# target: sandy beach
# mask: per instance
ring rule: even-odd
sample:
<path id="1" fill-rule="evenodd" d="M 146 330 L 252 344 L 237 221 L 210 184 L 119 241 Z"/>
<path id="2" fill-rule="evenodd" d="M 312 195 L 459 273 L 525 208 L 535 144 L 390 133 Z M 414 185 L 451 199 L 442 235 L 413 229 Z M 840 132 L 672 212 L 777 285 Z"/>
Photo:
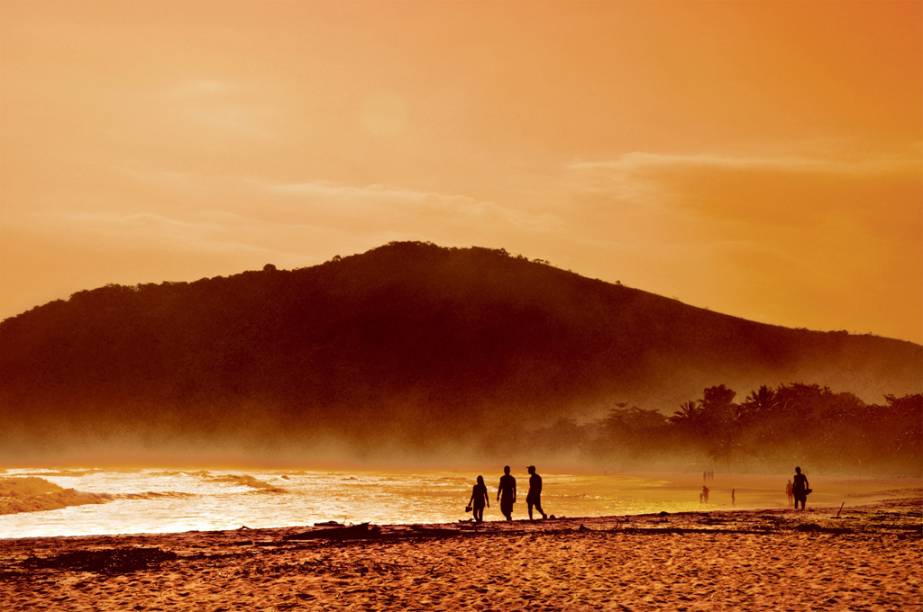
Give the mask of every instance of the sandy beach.
<path id="1" fill-rule="evenodd" d="M 652 609 L 904 609 L 921 605 L 923 576 L 922 498 L 845 508 L 838 519 L 837 508 L 810 509 L 802 515 L 787 511 L 722 511 L 504 523 L 395 526 L 312 527 L 148 535 L 20 539 L 0 540 L 0 601 L 10 610 L 59 609 L 328 609 L 341 608 L 480 609 L 561 608 Z"/>

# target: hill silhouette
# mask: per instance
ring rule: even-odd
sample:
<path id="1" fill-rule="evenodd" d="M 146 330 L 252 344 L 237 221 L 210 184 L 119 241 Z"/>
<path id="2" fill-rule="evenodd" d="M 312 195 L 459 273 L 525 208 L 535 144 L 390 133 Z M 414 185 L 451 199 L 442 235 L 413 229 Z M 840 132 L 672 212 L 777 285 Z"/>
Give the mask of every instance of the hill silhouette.
<path id="1" fill-rule="evenodd" d="M 636 289 L 591 279 L 498 250 L 480 248 L 448 249 L 425 243 L 393 243 L 367 252 L 296 270 L 265 269 L 198 281 L 102 287 L 40 306 L 0 323 L 0 441 L 5 449 L 54 449 L 75 440 L 118 439 L 152 448 L 178 443 L 194 445 L 242 439 L 268 446 L 332 438 L 368 449 L 390 444 L 418 447 L 492 436 L 499 443 L 522 422 L 547 423 L 561 416 L 597 416 L 620 400 L 669 413 L 710 385 L 725 384 L 742 390 L 799 380 L 851 391 L 868 400 L 921 391 L 923 347 L 909 342 L 837 332 L 815 332 L 763 324 L 705 310 Z"/>

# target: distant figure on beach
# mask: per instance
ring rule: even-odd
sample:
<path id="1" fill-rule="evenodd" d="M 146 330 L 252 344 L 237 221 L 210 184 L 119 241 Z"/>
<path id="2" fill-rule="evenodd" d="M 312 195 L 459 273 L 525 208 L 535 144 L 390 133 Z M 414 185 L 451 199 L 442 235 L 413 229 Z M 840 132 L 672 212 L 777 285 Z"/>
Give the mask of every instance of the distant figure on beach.
<path id="1" fill-rule="evenodd" d="M 489 497 L 487 488 L 484 482 L 483 476 L 478 475 L 476 479 L 476 483 L 473 487 L 471 497 L 468 504 L 473 510 L 474 522 L 479 523 L 483 522 L 483 516 L 485 505 L 489 508 Z"/>
<path id="2" fill-rule="evenodd" d="M 800 502 L 802 511 L 804 512 L 807 496 L 810 491 L 808 481 L 806 477 L 802 472 L 800 467 L 795 467 L 795 474 L 793 478 L 793 483 L 792 488 L 794 500 L 794 507 L 797 511 L 799 502 Z"/>
<path id="3" fill-rule="evenodd" d="M 791 479 L 788 479 L 786 486 L 786 492 L 788 503 L 788 507 L 792 507 L 793 503 L 793 487 Z"/>
<path id="4" fill-rule="evenodd" d="M 732 487 L 731 492 L 731 500 L 732 506 L 737 504 L 736 503 L 736 489 Z"/>
<path id="5" fill-rule="evenodd" d="M 511 515 L 514 504 L 516 500 L 516 480 L 510 473 L 510 465 L 504 466 L 504 475 L 500 477 L 499 485 L 497 495 L 500 505 L 501 512 L 507 521 L 512 521 Z"/>
<path id="6" fill-rule="evenodd" d="M 543 519 L 547 519 L 547 515 L 543 510 L 541 504 L 542 480 L 541 476 L 536 473 L 536 469 L 534 465 L 531 465 L 526 468 L 530 475 L 529 484 L 529 490 L 527 496 L 527 503 L 529 519 L 533 521 L 533 507 L 541 514 Z"/>
<path id="7" fill-rule="evenodd" d="M 709 489 L 707 486 L 703 485 L 702 490 L 700 494 L 700 499 L 702 503 L 708 503 L 709 495 Z"/>

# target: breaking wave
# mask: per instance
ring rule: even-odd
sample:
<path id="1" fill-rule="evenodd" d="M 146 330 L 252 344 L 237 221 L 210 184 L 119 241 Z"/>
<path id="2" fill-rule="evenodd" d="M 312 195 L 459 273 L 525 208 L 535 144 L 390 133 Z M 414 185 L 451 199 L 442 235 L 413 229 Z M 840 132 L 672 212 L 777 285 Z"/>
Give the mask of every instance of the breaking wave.
<path id="1" fill-rule="evenodd" d="M 79 492 L 73 489 L 65 489 L 42 478 L 31 477 L 0 477 L 0 514 L 11 514 L 51 510 L 72 506 L 88 504 L 101 504 L 111 500 L 112 496 L 103 494 Z"/>
<path id="2" fill-rule="evenodd" d="M 174 498 L 184 498 L 196 496 L 196 494 L 187 492 L 167 491 L 165 492 L 150 492 L 128 493 L 113 495 L 119 499 L 151 499 Z"/>
<path id="3" fill-rule="evenodd" d="M 260 492 L 273 493 L 285 493 L 285 489 L 272 484 L 249 475 L 228 474 L 220 475 L 214 475 L 206 473 L 200 473 L 200 475 L 210 481 L 249 487 Z"/>

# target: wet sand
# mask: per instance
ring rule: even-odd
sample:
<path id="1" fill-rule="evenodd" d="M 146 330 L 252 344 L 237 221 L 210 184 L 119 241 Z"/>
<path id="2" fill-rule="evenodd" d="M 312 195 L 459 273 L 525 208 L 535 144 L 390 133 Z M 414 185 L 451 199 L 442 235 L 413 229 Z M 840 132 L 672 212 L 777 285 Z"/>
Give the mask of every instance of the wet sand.
<path id="1" fill-rule="evenodd" d="M 897 609 L 920 608 L 923 597 L 923 499 L 905 499 L 872 505 L 848 507 L 836 518 L 837 508 L 816 509 L 800 515 L 789 511 L 725 511 L 504 523 L 363 527 L 341 531 L 328 526 L 172 534 L 0 540 L 0 600 L 5 610 L 68 609 L 169 610 L 179 608 L 209 609 L 453 609 L 590 608 L 623 609 Z"/>

